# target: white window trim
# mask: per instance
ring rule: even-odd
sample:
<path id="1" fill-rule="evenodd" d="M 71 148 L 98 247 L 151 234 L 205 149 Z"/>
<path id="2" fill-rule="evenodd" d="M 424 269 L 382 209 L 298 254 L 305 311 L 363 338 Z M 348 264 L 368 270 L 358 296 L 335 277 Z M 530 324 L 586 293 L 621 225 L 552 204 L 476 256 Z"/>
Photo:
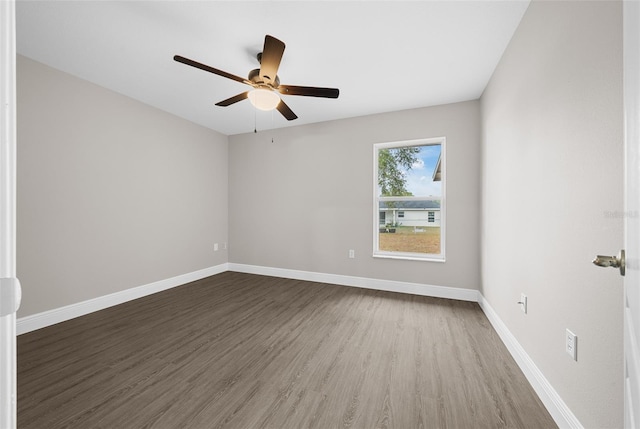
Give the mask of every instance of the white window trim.
<path id="1" fill-rule="evenodd" d="M 436 262 L 445 262 L 446 240 L 446 137 L 442 137 L 408 140 L 391 142 L 377 143 L 373 145 L 373 255 L 371 255 L 375 258 L 397 259 Z M 387 200 L 399 201 L 426 200 L 430 198 L 418 197 L 378 197 L 378 169 L 377 154 L 378 150 L 383 149 L 410 146 L 436 145 L 441 144 L 441 173 L 442 191 L 440 212 L 441 220 L 440 229 L 441 233 L 440 254 L 427 254 L 407 252 L 398 252 L 382 251 L 378 250 L 379 246 L 379 202 Z"/>

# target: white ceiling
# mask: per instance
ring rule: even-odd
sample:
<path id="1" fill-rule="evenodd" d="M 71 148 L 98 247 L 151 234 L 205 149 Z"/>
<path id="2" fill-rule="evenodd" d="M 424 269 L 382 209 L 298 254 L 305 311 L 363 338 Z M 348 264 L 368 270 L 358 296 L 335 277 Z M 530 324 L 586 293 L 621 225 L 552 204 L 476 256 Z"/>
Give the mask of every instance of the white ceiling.
<path id="1" fill-rule="evenodd" d="M 470 100 L 479 98 L 529 4 L 529 0 L 473 1 L 261 1 L 42 1 L 18 0 L 16 8 L 18 53 L 228 135 L 254 131 L 255 122 L 259 130 Z M 288 123 L 278 112 L 256 112 L 247 99 L 229 107 L 218 107 L 213 104 L 244 91 L 248 86 L 173 61 L 173 55 L 178 54 L 242 77 L 259 66 L 255 56 L 262 48 L 265 34 L 270 34 L 287 44 L 278 74 L 283 84 L 340 88 L 339 99 L 292 96 L 282 97 L 299 118 Z"/>

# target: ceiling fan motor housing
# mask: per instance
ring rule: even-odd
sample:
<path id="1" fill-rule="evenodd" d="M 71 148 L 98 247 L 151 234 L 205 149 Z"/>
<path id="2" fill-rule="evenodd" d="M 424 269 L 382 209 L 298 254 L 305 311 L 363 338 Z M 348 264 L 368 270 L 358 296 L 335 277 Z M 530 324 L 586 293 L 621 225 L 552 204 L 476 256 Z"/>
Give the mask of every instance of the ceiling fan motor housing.
<path id="1" fill-rule="evenodd" d="M 277 88 L 280 83 L 279 77 L 276 74 L 275 79 L 265 80 L 260 74 L 260 69 L 254 69 L 249 72 L 248 76 L 248 80 L 258 86 L 267 86 L 273 89 Z"/>

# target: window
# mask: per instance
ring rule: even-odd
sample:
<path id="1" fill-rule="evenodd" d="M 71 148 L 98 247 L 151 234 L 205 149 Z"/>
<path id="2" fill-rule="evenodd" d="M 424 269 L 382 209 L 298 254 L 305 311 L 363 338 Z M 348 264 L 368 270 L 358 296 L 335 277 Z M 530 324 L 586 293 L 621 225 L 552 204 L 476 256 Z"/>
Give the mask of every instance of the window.
<path id="1" fill-rule="evenodd" d="M 445 204 L 445 137 L 438 138 L 374 144 L 374 257 L 380 257 L 435 261 L 444 261 Z"/>

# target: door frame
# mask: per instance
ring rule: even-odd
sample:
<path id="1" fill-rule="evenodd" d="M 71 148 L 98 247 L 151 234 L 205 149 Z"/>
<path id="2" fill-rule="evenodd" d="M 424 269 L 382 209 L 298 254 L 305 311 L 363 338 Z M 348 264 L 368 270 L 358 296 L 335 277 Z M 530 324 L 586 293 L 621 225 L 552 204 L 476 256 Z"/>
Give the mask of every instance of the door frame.
<path id="1" fill-rule="evenodd" d="M 0 278 L 12 279 L 16 277 L 16 115 L 16 97 L 15 0 L 0 0 L 0 170 L 0 240 Z M 15 307 L 11 313 L 0 317 L 0 428 L 15 429 L 17 425 L 16 326 Z M 3 293 L 4 299 L 8 296 Z"/>
<path id="2" fill-rule="evenodd" d="M 640 208 L 640 42 L 640 1 L 623 1 L 623 74 L 625 150 L 625 162 L 626 166 L 625 177 L 625 247 L 628 256 L 627 265 L 629 269 L 624 281 L 623 319 L 624 327 L 624 371 L 623 375 L 624 395 L 624 427 L 628 429 L 640 428 L 640 345 L 638 344 L 640 336 L 640 327 L 638 322 L 640 315 L 634 313 L 640 311 L 640 223 L 638 212 Z"/>

